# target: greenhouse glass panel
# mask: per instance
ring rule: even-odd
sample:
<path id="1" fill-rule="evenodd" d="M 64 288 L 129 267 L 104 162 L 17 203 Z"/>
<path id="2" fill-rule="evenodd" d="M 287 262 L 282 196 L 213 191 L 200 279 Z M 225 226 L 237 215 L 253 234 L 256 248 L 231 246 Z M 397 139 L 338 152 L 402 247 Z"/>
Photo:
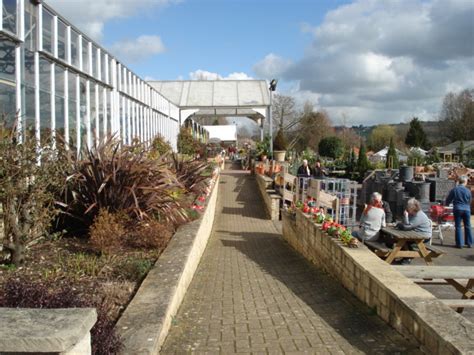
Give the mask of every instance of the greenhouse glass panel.
<path id="1" fill-rule="evenodd" d="M 57 65 L 55 67 L 55 127 L 57 132 L 64 138 L 65 117 L 64 88 L 64 80 L 65 74 L 64 76 L 65 70 L 61 66 Z"/>
<path id="2" fill-rule="evenodd" d="M 87 128 L 86 124 L 87 106 L 86 93 L 87 95 L 86 88 L 86 81 L 87 80 L 82 77 L 80 79 L 80 134 L 81 140 L 80 144 L 82 145 L 86 145 L 87 143 Z"/>
<path id="3" fill-rule="evenodd" d="M 89 42 L 87 41 L 83 38 L 82 43 L 82 55 L 83 65 L 82 69 L 85 73 L 90 74 L 89 57 Z"/>
<path id="4" fill-rule="evenodd" d="M 66 58 L 66 31 L 67 27 L 65 23 L 60 20 L 58 20 L 58 58 L 64 60 L 65 62 Z"/>
<path id="5" fill-rule="evenodd" d="M 37 26 L 36 9 L 34 5 L 29 1 L 25 1 L 25 12 L 24 27 L 25 33 L 24 48 L 34 52 L 37 48 Z"/>
<path id="6" fill-rule="evenodd" d="M 76 66 L 74 67 L 79 68 L 79 55 L 78 51 L 79 45 L 79 34 L 75 30 L 71 29 L 71 36 L 70 34 L 71 42 L 71 65 Z"/>
<path id="7" fill-rule="evenodd" d="M 4 116 L 6 119 L 7 126 L 11 126 L 14 123 L 16 114 L 16 89 L 14 83 L 4 82 L 0 82 L 0 115 Z"/>
<path id="8" fill-rule="evenodd" d="M 98 61 L 97 50 L 98 48 L 94 45 L 92 45 L 92 75 L 96 78 L 98 78 L 98 70 L 97 59 Z"/>
<path id="9" fill-rule="evenodd" d="M 3 14 L 2 18 L 3 22 L 3 29 L 13 34 L 16 34 L 17 32 L 16 26 L 17 22 L 17 7 L 16 0 L 3 0 Z"/>
<path id="10" fill-rule="evenodd" d="M 52 48 L 53 32 L 53 15 L 47 10 L 43 8 L 43 50 L 52 54 L 53 52 Z"/>
<path id="11" fill-rule="evenodd" d="M 113 134 L 112 133 L 112 122 L 111 107 L 112 91 L 108 89 L 107 90 L 107 130 L 106 134 L 109 135 Z"/>
<path id="12" fill-rule="evenodd" d="M 69 72 L 68 79 L 68 89 L 69 111 L 69 143 L 71 147 L 76 146 L 77 142 L 77 110 L 76 106 L 77 100 L 77 95 L 76 84 L 77 74 Z"/>
<path id="13" fill-rule="evenodd" d="M 40 58 L 39 68 L 40 82 L 40 133 L 41 141 L 45 142 L 49 139 L 51 132 L 51 67 L 51 63 L 47 60 L 43 58 Z"/>
<path id="14" fill-rule="evenodd" d="M 97 112 L 96 91 L 96 85 L 95 85 L 91 83 L 90 88 L 90 126 L 92 134 L 92 137 L 96 137 L 96 134 L 98 134 L 97 129 Z"/>
<path id="15" fill-rule="evenodd" d="M 15 81 L 15 53 L 16 45 L 12 42 L 5 39 L 0 39 L 0 79 L 7 80 L 13 82 Z"/>

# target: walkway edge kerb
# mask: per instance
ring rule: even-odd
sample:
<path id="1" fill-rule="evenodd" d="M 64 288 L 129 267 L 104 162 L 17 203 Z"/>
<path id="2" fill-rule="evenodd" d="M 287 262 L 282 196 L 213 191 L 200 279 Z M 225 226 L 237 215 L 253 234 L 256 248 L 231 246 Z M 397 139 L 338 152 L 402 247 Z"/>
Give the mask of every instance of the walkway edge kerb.
<path id="1" fill-rule="evenodd" d="M 137 293 L 116 324 L 116 330 L 122 339 L 124 346 L 121 354 L 158 354 L 166 338 L 173 319 L 178 310 L 195 273 L 212 231 L 219 187 L 220 176 L 218 176 L 209 198 L 205 211 L 199 219 L 181 227 L 175 234 L 167 247 L 143 281 Z"/>

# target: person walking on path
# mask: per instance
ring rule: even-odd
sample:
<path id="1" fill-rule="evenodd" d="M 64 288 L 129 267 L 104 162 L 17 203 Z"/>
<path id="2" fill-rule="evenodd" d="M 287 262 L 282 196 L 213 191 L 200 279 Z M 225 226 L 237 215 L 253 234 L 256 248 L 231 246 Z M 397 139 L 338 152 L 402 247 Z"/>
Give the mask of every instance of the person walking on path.
<path id="1" fill-rule="evenodd" d="M 464 244 L 469 248 L 471 248 L 473 243 L 472 238 L 471 224 L 470 221 L 471 213 L 470 206 L 472 197 L 471 192 L 466 186 L 468 180 L 466 176 L 461 176 L 458 180 L 458 185 L 450 191 L 446 200 L 446 205 L 449 206 L 452 202 L 453 206 L 453 210 L 455 221 L 455 239 L 457 248 L 463 248 Z M 464 225 L 464 241 L 463 243 L 461 228 L 461 220 Z"/>
<path id="2" fill-rule="evenodd" d="M 380 229 L 386 226 L 385 213 L 381 201 L 382 197 L 380 193 L 374 192 L 371 197 L 371 201 L 364 210 L 360 219 L 359 226 L 360 226 L 359 231 L 353 231 L 353 236 L 363 242 L 368 241 L 376 241 L 379 237 Z"/>

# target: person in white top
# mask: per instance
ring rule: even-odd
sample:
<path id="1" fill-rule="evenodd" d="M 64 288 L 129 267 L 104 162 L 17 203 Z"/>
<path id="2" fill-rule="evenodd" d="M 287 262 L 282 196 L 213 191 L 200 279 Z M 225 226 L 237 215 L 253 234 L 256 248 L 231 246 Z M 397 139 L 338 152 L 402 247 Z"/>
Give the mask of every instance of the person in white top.
<path id="1" fill-rule="evenodd" d="M 379 235 L 380 229 L 386 226 L 385 213 L 381 201 L 382 196 L 378 192 L 374 192 L 371 197 L 371 200 L 364 210 L 361 216 L 359 224 L 359 231 L 353 231 L 353 236 L 363 242 L 366 241 L 374 241 L 378 239 Z"/>

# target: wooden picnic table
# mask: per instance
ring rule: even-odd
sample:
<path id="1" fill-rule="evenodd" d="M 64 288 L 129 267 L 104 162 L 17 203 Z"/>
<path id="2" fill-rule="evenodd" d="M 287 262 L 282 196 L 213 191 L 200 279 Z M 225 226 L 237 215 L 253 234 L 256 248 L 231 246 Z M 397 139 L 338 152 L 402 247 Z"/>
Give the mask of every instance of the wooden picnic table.
<path id="1" fill-rule="evenodd" d="M 462 295 L 461 299 L 442 299 L 441 301 L 450 307 L 457 308 L 457 312 L 461 313 L 465 307 L 474 307 L 474 266 L 419 266 L 406 265 L 402 266 L 394 266 L 394 268 L 405 276 L 411 279 L 417 279 L 416 283 L 423 284 L 447 284 L 452 286 Z M 433 280 L 441 279 L 446 282 L 440 283 Z M 468 280 L 465 285 L 459 280 Z"/>
<path id="2" fill-rule="evenodd" d="M 413 258 L 422 257 L 426 264 L 430 265 L 432 262 L 432 257 L 435 253 L 428 249 L 424 243 L 425 237 L 414 231 L 406 231 L 397 229 L 394 227 L 386 227 L 381 230 L 382 233 L 393 237 L 394 244 L 393 249 L 387 252 L 385 261 L 390 264 L 397 258 Z M 417 250 L 408 250 L 408 246 L 415 243 Z"/>

